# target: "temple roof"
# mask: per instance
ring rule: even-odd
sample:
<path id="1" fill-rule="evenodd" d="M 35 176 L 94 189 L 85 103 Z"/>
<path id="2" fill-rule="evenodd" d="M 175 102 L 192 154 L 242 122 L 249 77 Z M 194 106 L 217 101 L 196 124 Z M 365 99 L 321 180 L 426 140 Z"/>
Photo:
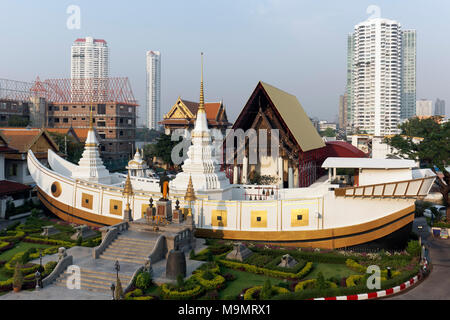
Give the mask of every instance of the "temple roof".
<path id="1" fill-rule="evenodd" d="M 48 140 L 49 144 L 53 146 L 56 151 L 60 150 L 57 145 L 53 140 L 50 135 L 46 130 L 35 128 L 0 128 L 0 130 L 3 135 L 7 140 L 8 146 L 19 151 L 19 153 L 27 153 L 30 148 L 36 143 L 41 136 L 44 136 Z"/>
<path id="2" fill-rule="evenodd" d="M 296 97 L 266 83 L 259 81 L 255 89 L 233 125 L 233 129 L 241 128 L 245 130 L 249 128 L 259 113 L 257 109 L 261 107 L 261 92 L 265 99 L 270 100 L 268 105 L 272 105 L 271 109 L 278 113 L 277 119 L 282 122 L 280 124 L 280 129 L 287 130 L 300 148 L 304 152 L 325 147 L 325 144 L 314 126 Z"/>
<path id="3" fill-rule="evenodd" d="M 164 120 L 159 123 L 163 124 L 193 124 L 195 121 L 197 112 L 199 107 L 199 103 L 186 100 L 178 98 L 176 102 L 168 113 L 164 116 Z M 225 108 L 222 102 L 206 102 L 205 105 L 206 114 L 209 125 L 229 124 L 226 113 Z"/>
<path id="4" fill-rule="evenodd" d="M 296 96 L 290 94 L 266 83 L 260 81 L 260 82 L 272 101 L 274 105 L 301 148 L 303 152 L 324 147 L 325 145 L 319 134 L 301 105 Z"/>

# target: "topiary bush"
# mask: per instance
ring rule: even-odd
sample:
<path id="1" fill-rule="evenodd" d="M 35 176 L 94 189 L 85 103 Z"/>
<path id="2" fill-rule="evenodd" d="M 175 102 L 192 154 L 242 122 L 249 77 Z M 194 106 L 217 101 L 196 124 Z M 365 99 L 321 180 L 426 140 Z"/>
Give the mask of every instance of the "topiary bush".
<path id="1" fill-rule="evenodd" d="M 408 242 L 406 250 L 409 255 L 414 256 L 419 256 L 421 252 L 421 247 L 418 240 L 413 240 Z"/>
<path id="2" fill-rule="evenodd" d="M 136 281 L 136 287 L 140 289 L 145 290 L 151 287 L 152 283 L 152 279 L 149 273 L 147 272 L 142 272 L 137 276 Z"/>

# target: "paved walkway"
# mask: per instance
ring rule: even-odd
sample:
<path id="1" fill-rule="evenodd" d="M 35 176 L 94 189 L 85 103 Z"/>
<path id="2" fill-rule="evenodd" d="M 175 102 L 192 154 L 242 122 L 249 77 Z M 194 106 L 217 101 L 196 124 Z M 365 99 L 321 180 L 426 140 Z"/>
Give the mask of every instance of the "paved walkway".
<path id="1" fill-rule="evenodd" d="M 436 239 L 431 236 L 427 225 L 425 219 L 416 219 L 415 224 L 416 227 L 422 224 L 422 231 L 418 231 L 422 236 L 423 243 L 429 246 L 429 252 L 433 269 L 429 276 L 417 286 L 407 291 L 403 294 L 397 295 L 391 298 L 393 300 L 450 300 L 450 240 Z"/>

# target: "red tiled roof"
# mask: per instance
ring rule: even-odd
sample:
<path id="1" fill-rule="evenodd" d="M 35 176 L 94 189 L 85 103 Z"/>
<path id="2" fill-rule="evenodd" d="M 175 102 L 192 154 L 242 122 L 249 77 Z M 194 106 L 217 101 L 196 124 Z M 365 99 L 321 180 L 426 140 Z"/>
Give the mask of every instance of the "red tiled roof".
<path id="1" fill-rule="evenodd" d="M 347 142 L 343 141 L 327 141 L 326 144 L 327 152 L 327 156 L 330 157 L 351 157 L 360 158 L 367 157 L 367 154 L 366 154 L 351 144 Z"/>
<path id="2" fill-rule="evenodd" d="M 13 194 L 30 190 L 31 188 L 30 186 L 15 182 L 6 180 L 2 180 L 1 182 L 0 180 L 0 195 L 4 196 Z"/>
<path id="3" fill-rule="evenodd" d="M 211 102 L 209 103 L 205 103 L 205 108 L 208 120 L 211 119 L 216 119 L 219 110 L 221 105 L 221 102 Z M 193 102 L 181 99 L 182 101 L 191 112 L 192 114 L 196 115 L 198 110 L 199 104 L 200 103 L 194 102 Z"/>

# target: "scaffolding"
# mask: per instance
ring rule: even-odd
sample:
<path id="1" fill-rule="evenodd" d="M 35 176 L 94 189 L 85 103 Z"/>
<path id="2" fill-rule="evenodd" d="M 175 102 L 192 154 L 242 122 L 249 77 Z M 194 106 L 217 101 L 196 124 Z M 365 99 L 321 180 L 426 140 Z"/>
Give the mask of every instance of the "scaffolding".
<path id="1" fill-rule="evenodd" d="M 28 101 L 34 97 L 41 97 L 52 103 L 109 103 L 113 102 L 118 103 L 137 106 L 137 102 L 134 97 L 129 80 L 125 77 L 98 78 L 78 79 L 71 79 L 67 78 L 59 79 L 49 79 L 42 81 L 38 78 L 33 82 L 27 82 L 5 79 L 0 79 L 0 99 L 6 100 L 23 101 Z"/>

